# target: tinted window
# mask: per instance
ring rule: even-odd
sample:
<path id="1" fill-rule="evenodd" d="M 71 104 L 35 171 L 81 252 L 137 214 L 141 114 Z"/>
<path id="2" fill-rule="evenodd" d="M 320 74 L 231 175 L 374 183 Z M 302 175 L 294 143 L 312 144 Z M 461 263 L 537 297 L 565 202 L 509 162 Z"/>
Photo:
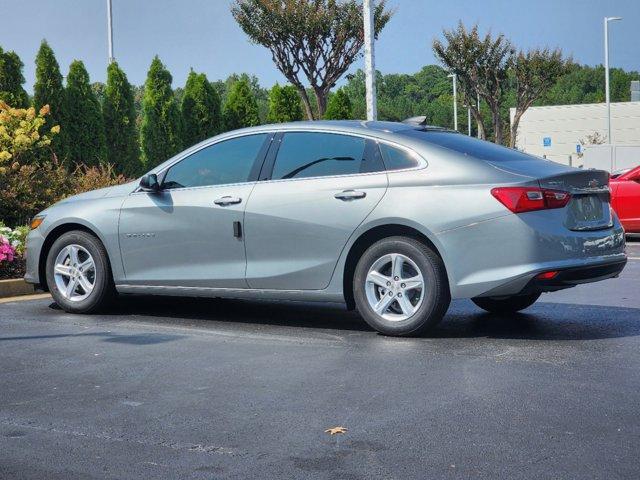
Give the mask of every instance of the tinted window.
<path id="1" fill-rule="evenodd" d="M 413 168 L 419 165 L 419 161 L 415 154 L 403 149 L 391 147 L 391 146 L 381 143 L 379 145 L 383 158 L 385 166 L 387 170 L 398 170 L 410 168 Z"/>
<path id="2" fill-rule="evenodd" d="M 272 179 L 284 179 L 313 177 L 354 174 L 368 171 L 365 158 L 366 140 L 359 137 L 335 134 L 315 133 L 286 133 L 283 137 L 277 156 L 272 175 Z"/>
<path id="3" fill-rule="evenodd" d="M 258 154 L 268 134 L 260 134 L 240 137 L 218 143 L 200 150 L 189 156 L 170 168 L 163 181 L 163 188 L 170 189 L 174 188 L 208 186 L 244 182 L 248 181 L 251 170 Z"/>
<path id="4" fill-rule="evenodd" d="M 542 160 L 533 156 L 486 141 L 482 141 L 466 135 L 449 132 L 426 131 L 416 130 L 408 130 L 402 132 L 402 134 L 421 139 L 429 143 L 433 144 L 482 160 L 494 162 L 509 161 L 521 161 Z"/>

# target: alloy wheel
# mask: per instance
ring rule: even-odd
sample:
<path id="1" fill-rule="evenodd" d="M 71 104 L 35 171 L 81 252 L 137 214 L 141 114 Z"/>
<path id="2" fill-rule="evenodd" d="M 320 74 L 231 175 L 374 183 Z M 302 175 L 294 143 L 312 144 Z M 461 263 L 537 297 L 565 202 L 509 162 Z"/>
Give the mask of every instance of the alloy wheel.
<path id="1" fill-rule="evenodd" d="M 373 263 L 368 272 L 365 281 L 365 292 L 370 307 L 376 314 L 389 321 L 403 321 L 414 315 L 422 303 L 425 289 L 424 278 L 417 264 L 407 256 L 397 253 L 391 253 L 381 257 Z"/>
<path id="2" fill-rule="evenodd" d="M 81 246 L 76 244 L 72 244 L 65 247 L 59 252 L 54 263 L 54 279 L 58 290 L 64 298 L 74 302 L 79 302 L 87 298 L 94 289 L 96 276 L 94 260 L 88 250 Z"/>

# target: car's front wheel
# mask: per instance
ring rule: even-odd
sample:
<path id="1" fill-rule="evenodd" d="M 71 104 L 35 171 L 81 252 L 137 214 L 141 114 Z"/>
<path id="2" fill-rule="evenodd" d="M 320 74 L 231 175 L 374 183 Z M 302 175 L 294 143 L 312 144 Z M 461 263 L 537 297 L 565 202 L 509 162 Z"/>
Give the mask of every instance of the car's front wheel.
<path id="1" fill-rule="evenodd" d="M 115 294 L 110 266 L 105 248 L 97 238 L 85 231 L 70 231 L 59 237 L 53 244 L 48 254 L 46 266 L 47 285 L 55 302 L 66 311 L 72 313 L 90 313 L 104 306 Z"/>
<path id="2" fill-rule="evenodd" d="M 421 334 L 438 323 L 446 312 L 450 303 L 450 293 L 445 268 L 441 258 L 431 249 L 420 241 L 406 237 L 390 237 L 378 241 L 365 251 L 356 267 L 353 286 L 355 301 L 359 312 L 369 325 L 383 334 L 399 336 L 408 336 Z"/>
<path id="3" fill-rule="evenodd" d="M 525 309 L 532 305 L 537 301 L 541 294 L 542 293 L 534 293 L 530 294 L 502 297 L 485 297 L 473 298 L 472 301 L 479 307 L 491 313 L 504 314 L 514 313 Z"/>

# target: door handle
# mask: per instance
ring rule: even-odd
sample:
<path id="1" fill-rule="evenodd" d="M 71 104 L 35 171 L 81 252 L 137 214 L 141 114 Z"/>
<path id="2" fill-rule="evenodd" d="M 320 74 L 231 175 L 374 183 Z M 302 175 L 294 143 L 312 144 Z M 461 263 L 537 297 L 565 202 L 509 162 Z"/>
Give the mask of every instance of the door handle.
<path id="1" fill-rule="evenodd" d="M 366 197 L 366 192 L 351 190 L 345 190 L 342 192 L 338 193 L 333 196 L 337 199 L 339 199 L 345 201 L 360 199 Z"/>
<path id="2" fill-rule="evenodd" d="M 214 201 L 214 204 L 221 206 L 224 206 L 241 203 L 242 199 L 238 197 L 226 196 L 219 198 Z"/>

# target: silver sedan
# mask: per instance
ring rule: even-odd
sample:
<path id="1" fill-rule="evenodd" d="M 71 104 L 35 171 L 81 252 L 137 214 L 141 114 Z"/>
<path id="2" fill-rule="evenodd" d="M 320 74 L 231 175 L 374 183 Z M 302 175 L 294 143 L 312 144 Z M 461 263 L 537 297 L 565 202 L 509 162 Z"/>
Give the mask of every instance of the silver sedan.
<path id="1" fill-rule="evenodd" d="M 162 163 L 135 182 L 70 197 L 37 215 L 27 241 L 27 280 L 50 290 L 55 301 L 68 312 L 92 312 L 102 307 L 118 293 L 343 302 L 356 309 L 373 328 L 388 335 L 416 335 L 434 326 L 444 315 L 452 298 L 470 298 L 483 309 L 500 313 L 516 312 L 533 304 L 542 293 L 617 276 L 625 265 L 624 231 L 610 207 L 607 172 L 570 168 L 453 132 L 416 123 L 342 121 L 269 125 L 226 133 L 203 142 Z"/>

